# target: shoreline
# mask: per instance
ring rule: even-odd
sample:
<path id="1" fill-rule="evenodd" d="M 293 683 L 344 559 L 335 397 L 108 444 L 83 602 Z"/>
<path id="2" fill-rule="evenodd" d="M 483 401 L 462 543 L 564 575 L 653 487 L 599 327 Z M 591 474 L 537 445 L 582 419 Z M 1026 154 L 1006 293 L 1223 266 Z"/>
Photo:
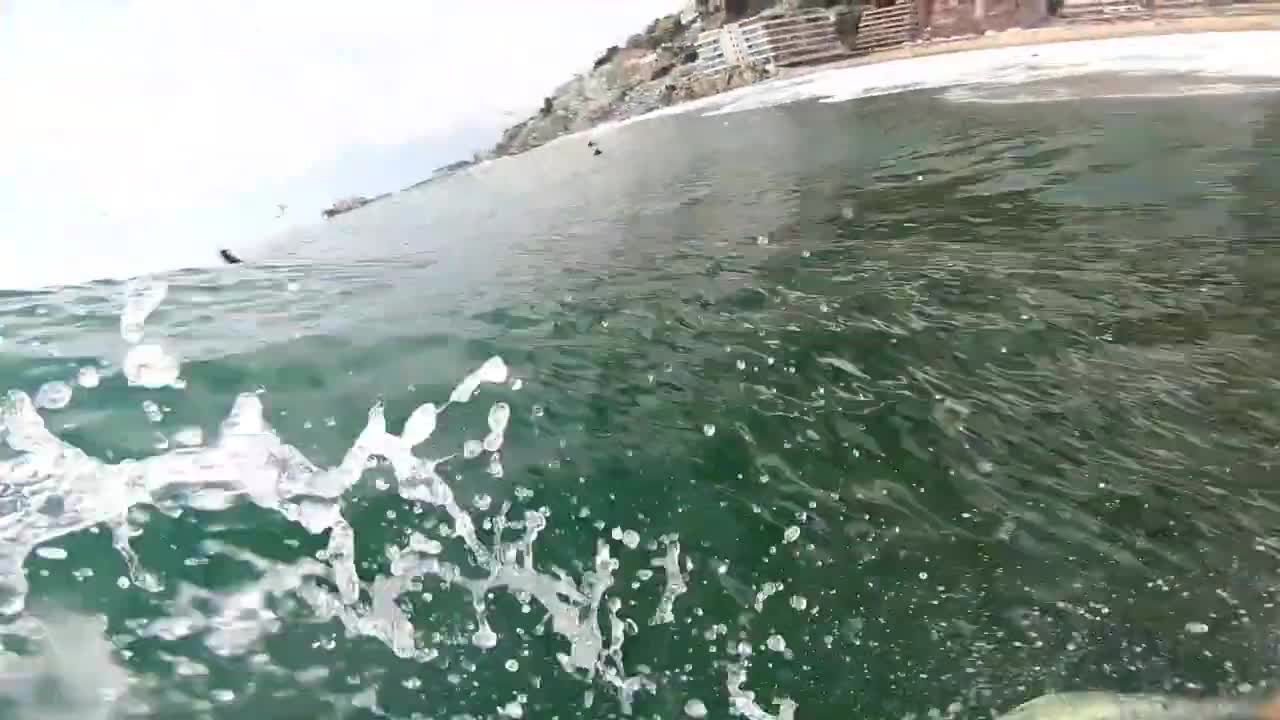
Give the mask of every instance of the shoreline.
<path id="1" fill-rule="evenodd" d="M 1189 10 L 1167 10 L 1110 19 L 1071 19 L 1051 18 L 1046 24 L 1029 28 L 1017 28 L 984 34 L 917 41 L 901 46 L 812 65 L 782 68 L 766 79 L 624 117 L 607 119 L 594 125 L 561 133 L 540 144 L 513 152 L 500 153 L 429 178 L 399 191 L 404 192 L 488 162 L 517 156 L 577 137 L 607 134 L 638 121 L 695 110 L 699 106 L 724 104 L 736 97 L 775 83 L 788 84 L 822 72 L 935 56 L 1004 48 L 1057 45 L 1069 42 L 1174 35 L 1269 31 L 1280 31 L 1280 0 Z"/>
<path id="2" fill-rule="evenodd" d="M 1280 30 L 1280 3 L 1254 3 L 1198 12 L 1194 14 L 1161 14 L 1098 20 L 1072 20 L 1052 19 L 1049 24 L 1033 28 L 1015 29 L 983 35 L 927 40 L 851 58 L 807 66 L 783 69 L 769 81 L 792 79 L 827 70 L 876 64 L 889 61 L 996 48 L 1054 44 L 1073 41 L 1196 33 L 1237 32 Z"/>

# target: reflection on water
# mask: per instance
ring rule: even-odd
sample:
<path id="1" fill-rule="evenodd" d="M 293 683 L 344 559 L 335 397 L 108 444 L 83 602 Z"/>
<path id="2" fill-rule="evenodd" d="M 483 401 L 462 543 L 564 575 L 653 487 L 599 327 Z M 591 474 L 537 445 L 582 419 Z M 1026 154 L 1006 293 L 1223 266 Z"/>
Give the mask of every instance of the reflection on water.
<path id="1" fill-rule="evenodd" d="M 1274 240 L 1280 235 L 1280 100 L 1254 92 L 1201 99 L 1115 97 L 1067 103 L 956 103 L 954 96 L 917 94 L 838 105 L 802 104 L 730 116 L 661 118 L 615 134 L 601 159 L 571 142 L 446 179 L 291 238 L 265 261 L 216 273 L 185 272 L 127 290 L 116 283 L 0 296 L 0 386 L 11 389 L 0 437 L 0 576 L 12 614 L 5 649 L 31 654 L 47 607 L 106 619 L 104 665 L 130 678 L 115 707 L 162 716 L 366 717 L 691 717 L 984 716 L 1055 688 L 1250 694 L 1275 675 L 1277 513 L 1271 475 L 1280 436 Z M 159 383 L 127 369 L 144 346 L 179 365 Z M 37 410 L 31 399 L 46 382 L 68 383 L 65 408 Z M 22 709 L 38 700 L 8 693 Z"/>

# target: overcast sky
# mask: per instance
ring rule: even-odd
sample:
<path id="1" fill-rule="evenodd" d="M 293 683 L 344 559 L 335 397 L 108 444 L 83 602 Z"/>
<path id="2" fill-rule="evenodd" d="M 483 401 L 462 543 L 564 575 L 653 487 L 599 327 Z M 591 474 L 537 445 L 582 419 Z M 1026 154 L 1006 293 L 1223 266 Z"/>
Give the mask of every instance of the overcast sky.
<path id="1" fill-rule="evenodd" d="M 0 256 L 0 286 L 81 275 L 119 273 L 123 267 L 170 266 L 196 249 L 228 244 L 225 238 L 256 239 L 291 222 L 312 222 L 322 204 L 344 195 L 396 189 L 428 175 L 431 168 L 493 143 L 499 130 L 530 111 L 553 87 L 590 64 L 600 51 L 682 4 L 679 0 L 343 0 L 0 0 Z M 292 205 L 284 220 L 275 220 L 277 201 Z"/>

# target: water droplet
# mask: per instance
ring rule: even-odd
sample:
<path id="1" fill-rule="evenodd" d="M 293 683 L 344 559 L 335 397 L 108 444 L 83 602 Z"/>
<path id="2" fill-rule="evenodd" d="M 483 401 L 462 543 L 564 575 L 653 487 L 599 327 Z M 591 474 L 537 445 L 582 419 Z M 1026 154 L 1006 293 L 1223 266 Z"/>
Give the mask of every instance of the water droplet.
<path id="1" fill-rule="evenodd" d="M 129 578 L 123 576 L 119 576 L 116 582 L 117 586 L 121 589 L 128 589 L 132 584 Z"/>
<path id="2" fill-rule="evenodd" d="M 709 424 L 704 424 L 702 429 L 705 436 L 710 437 L 714 436 L 716 432 L 716 426 L 713 424 L 707 423 Z"/>
<path id="3" fill-rule="evenodd" d="M 97 368 L 90 366 L 80 367 L 77 376 L 77 382 L 81 387 L 89 389 L 98 387 L 100 383 L 100 377 Z"/>
<path id="4" fill-rule="evenodd" d="M 479 456 L 483 451 L 483 442 L 476 440 L 468 440 L 464 442 L 463 451 L 463 456 L 467 459 L 472 459 Z"/>
<path id="5" fill-rule="evenodd" d="M 1189 633 L 1195 635 L 1205 634 L 1209 631 L 1209 627 L 1206 623 L 1192 621 L 1185 624 L 1185 630 Z"/>
<path id="6" fill-rule="evenodd" d="M 215 702 L 226 703 L 233 701 L 235 698 L 235 693 L 229 689 L 214 689 L 210 691 L 210 696 Z"/>
<path id="7" fill-rule="evenodd" d="M 766 645 L 769 649 L 775 652 L 785 652 L 787 648 L 787 644 L 784 638 L 779 635 L 775 634 L 768 637 Z"/>
<path id="8" fill-rule="evenodd" d="M 807 607 L 807 599 L 804 597 L 799 595 L 795 595 L 790 598 L 790 604 L 792 608 L 798 611 L 804 611 Z"/>
<path id="9" fill-rule="evenodd" d="M 708 713 L 707 707 L 701 700 L 695 699 L 691 699 L 684 705 L 684 712 L 688 717 L 698 719 L 705 718 Z"/>
<path id="10" fill-rule="evenodd" d="M 54 410 L 65 408 L 70 403 L 73 392 L 71 386 L 61 381 L 54 381 L 43 384 L 38 390 L 34 401 L 37 407 Z"/>
<path id="11" fill-rule="evenodd" d="M 488 626 L 483 626 L 475 632 L 472 637 L 472 642 L 474 646 L 483 649 L 491 649 L 497 645 L 497 635 Z"/>
<path id="12" fill-rule="evenodd" d="M 64 548 L 44 546 L 36 549 L 35 553 L 38 557 L 49 560 L 62 560 L 68 558 L 68 553 Z"/>
<path id="13" fill-rule="evenodd" d="M 504 664 L 505 669 L 510 672 L 516 672 L 519 668 L 519 664 L 517 660 L 513 659 L 508 659 Z"/>
<path id="14" fill-rule="evenodd" d="M 158 423 L 162 421 L 164 416 L 159 406 L 153 401 L 147 400 L 142 403 L 143 411 L 148 420 L 153 423 Z"/>
<path id="15" fill-rule="evenodd" d="M 790 526 L 785 530 L 783 538 L 784 543 L 791 543 L 798 539 L 800 535 L 800 528 L 796 526 Z"/>

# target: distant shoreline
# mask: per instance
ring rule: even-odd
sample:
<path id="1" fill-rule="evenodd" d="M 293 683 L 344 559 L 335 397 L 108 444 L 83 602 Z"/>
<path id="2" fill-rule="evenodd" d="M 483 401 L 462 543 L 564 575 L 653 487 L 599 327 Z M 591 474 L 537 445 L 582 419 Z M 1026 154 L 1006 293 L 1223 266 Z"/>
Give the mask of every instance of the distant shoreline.
<path id="1" fill-rule="evenodd" d="M 1066 42 L 1180 34 L 1264 31 L 1280 31 L 1280 2 L 1257 2 L 1179 12 L 1172 10 L 1113 19 L 1073 20 L 1053 18 L 1044 25 L 984 34 L 926 40 L 862 55 L 807 66 L 782 68 L 767 79 L 627 117 L 609 119 L 590 127 L 569 131 L 538 145 L 514 152 L 502 153 L 484 159 L 514 157 L 565 138 L 593 132 L 600 128 L 627 123 L 655 113 L 673 112 L 682 105 L 701 102 L 729 93 L 778 81 L 790 80 L 825 71 L 946 54 L 1010 47 L 1057 44 Z M 433 175 L 400 191 L 412 190 L 474 166 L 484 160 L 476 159 L 457 162 L 440 169 Z"/>
<path id="2" fill-rule="evenodd" d="M 1280 31 L 1280 1 L 1244 2 L 1232 5 L 1186 9 L 1168 8 L 1136 14 L 1097 19 L 1053 17 L 1037 26 L 988 32 L 982 35 L 957 36 L 916 41 L 871 53 L 803 66 L 778 68 L 775 72 L 751 77 L 745 72 L 738 72 L 738 82 L 731 82 L 710 93 L 700 94 L 630 113 L 611 113 L 592 124 L 555 130 L 552 136 L 539 139 L 535 144 L 513 147 L 506 135 L 490 153 L 492 158 L 516 156 L 559 139 L 633 121 L 657 113 L 677 112 L 681 106 L 705 101 L 749 88 L 832 70 L 938 55 L 989 49 L 1132 37 L 1203 33 L 1262 31 Z M 507 135 L 539 119 L 535 116 L 507 130 Z"/>

